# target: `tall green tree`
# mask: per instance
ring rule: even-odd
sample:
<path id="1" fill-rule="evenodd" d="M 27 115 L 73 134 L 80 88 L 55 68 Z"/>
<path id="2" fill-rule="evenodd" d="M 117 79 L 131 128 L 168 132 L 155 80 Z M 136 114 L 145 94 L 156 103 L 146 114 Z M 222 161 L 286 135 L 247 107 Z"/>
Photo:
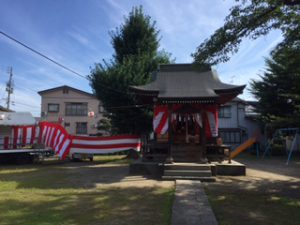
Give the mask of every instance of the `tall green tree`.
<path id="1" fill-rule="evenodd" d="M 254 39 L 267 34 L 272 30 L 277 29 L 281 30 L 285 40 L 289 36 L 294 36 L 300 33 L 300 0 L 236 0 L 237 4 L 230 9 L 230 13 L 225 19 L 224 25 L 215 31 L 213 35 L 200 44 L 195 53 L 192 55 L 196 63 L 207 63 L 211 65 L 217 64 L 221 62 L 225 62 L 230 59 L 230 55 L 236 53 L 243 38 L 247 37 Z"/>
<path id="2" fill-rule="evenodd" d="M 148 132 L 151 128 L 151 113 L 149 109 L 150 106 L 138 105 L 136 98 L 128 88 L 132 85 L 142 85 L 150 82 L 152 73 L 157 69 L 159 63 L 170 63 L 170 54 L 163 51 L 158 51 L 159 45 L 159 32 L 155 26 L 155 22 L 152 22 L 150 17 L 144 14 L 142 7 L 134 7 L 125 21 L 121 26 L 111 33 L 112 43 L 115 52 L 110 62 L 97 63 L 91 71 L 90 80 L 91 86 L 94 92 L 101 101 L 113 126 L 115 133 L 129 133 L 138 134 Z"/>
<path id="3" fill-rule="evenodd" d="M 291 46 L 282 44 L 278 45 L 272 53 L 270 58 L 266 59 L 266 70 L 259 81 L 251 81 L 251 89 L 252 93 L 258 100 L 258 105 L 257 109 L 260 114 L 263 121 L 276 123 L 279 126 L 300 126 L 300 53 L 300 41 Z"/>

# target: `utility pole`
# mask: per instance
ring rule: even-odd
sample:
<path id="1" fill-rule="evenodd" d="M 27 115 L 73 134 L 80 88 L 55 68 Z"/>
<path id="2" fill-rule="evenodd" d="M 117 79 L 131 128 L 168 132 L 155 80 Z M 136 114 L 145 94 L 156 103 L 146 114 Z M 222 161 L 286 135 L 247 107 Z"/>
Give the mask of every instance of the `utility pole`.
<path id="1" fill-rule="evenodd" d="M 9 81 L 7 82 L 6 89 L 7 94 L 8 92 L 7 99 L 7 108 L 9 111 L 10 107 L 10 96 L 13 92 L 13 85 L 12 74 L 13 76 L 12 71 L 12 67 L 9 67 L 8 69 L 9 77 Z"/>

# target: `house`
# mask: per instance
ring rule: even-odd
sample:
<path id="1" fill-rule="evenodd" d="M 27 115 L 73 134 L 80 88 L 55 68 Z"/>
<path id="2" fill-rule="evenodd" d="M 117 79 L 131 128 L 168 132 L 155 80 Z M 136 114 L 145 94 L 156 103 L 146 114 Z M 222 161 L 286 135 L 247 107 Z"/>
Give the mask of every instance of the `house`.
<path id="1" fill-rule="evenodd" d="M 260 132 L 260 128 L 259 124 L 257 120 L 257 113 L 254 112 L 255 102 L 251 102 L 245 101 L 237 97 L 231 101 L 225 104 L 220 106 L 218 115 L 219 119 L 219 135 L 222 139 L 223 143 L 231 145 L 232 147 L 236 147 L 249 138 L 255 134 L 255 133 Z"/>
<path id="2" fill-rule="evenodd" d="M 97 127 L 97 123 L 103 116 L 101 112 L 102 109 L 100 101 L 92 94 L 66 85 L 64 86 L 56 87 L 38 92 L 41 97 L 41 120 L 50 122 L 59 123 L 67 130 L 69 134 L 84 135 L 94 135 L 98 133 Z"/>

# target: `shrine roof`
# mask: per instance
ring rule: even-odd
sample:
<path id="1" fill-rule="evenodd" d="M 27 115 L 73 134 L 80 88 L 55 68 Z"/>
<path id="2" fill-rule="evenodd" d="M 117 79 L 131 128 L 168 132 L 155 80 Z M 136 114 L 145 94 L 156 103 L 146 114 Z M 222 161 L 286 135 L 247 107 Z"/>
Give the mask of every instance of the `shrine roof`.
<path id="1" fill-rule="evenodd" d="M 202 67 L 192 64 L 169 64 L 167 65 L 160 65 L 159 69 L 153 82 L 145 85 L 130 87 L 138 94 L 155 96 L 160 99 L 186 99 L 193 98 L 191 99 L 204 98 L 217 98 L 221 96 L 230 94 L 236 96 L 241 93 L 245 87 L 245 85 L 236 85 L 228 84 L 221 82 L 216 71 L 212 70 L 208 70 L 204 71 Z"/>

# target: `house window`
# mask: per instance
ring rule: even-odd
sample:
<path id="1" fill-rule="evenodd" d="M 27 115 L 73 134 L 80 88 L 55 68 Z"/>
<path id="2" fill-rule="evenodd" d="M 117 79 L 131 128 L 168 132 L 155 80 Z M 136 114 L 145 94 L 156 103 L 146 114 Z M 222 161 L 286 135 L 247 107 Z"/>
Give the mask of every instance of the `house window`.
<path id="1" fill-rule="evenodd" d="M 64 124 L 65 127 L 70 127 L 70 123 L 66 122 Z"/>
<path id="2" fill-rule="evenodd" d="M 76 125 L 76 134 L 87 134 L 87 123 L 85 122 L 77 122 Z"/>
<path id="3" fill-rule="evenodd" d="M 87 116 L 88 114 L 88 107 L 87 103 L 66 103 L 66 116 Z"/>
<path id="4" fill-rule="evenodd" d="M 219 118 L 231 118 L 231 106 L 221 106 L 219 109 Z"/>
<path id="5" fill-rule="evenodd" d="M 59 112 L 59 104 L 57 104 L 49 103 L 48 106 L 48 112 Z"/>
<path id="6" fill-rule="evenodd" d="M 240 144 L 241 142 L 241 132 L 238 130 L 231 131 L 223 130 L 219 130 L 219 134 L 222 139 L 223 143 L 228 144 Z"/>

